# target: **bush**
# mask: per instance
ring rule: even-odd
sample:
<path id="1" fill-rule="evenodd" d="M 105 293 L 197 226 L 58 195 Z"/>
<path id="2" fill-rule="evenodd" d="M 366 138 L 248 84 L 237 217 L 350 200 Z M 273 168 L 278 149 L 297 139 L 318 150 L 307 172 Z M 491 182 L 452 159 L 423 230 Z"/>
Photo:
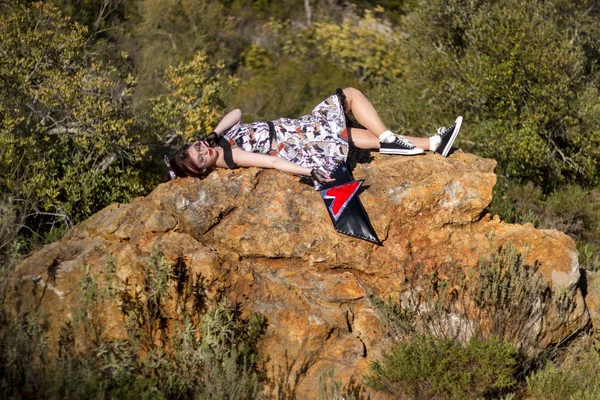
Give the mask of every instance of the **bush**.
<path id="1" fill-rule="evenodd" d="M 497 395 L 513 387 L 516 382 L 515 375 L 518 369 L 518 353 L 512 345 L 493 339 L 483 341 L 473 338 L 463 345 L 448 339 L 425 336 L 420 336 L 408 341 L 396 344 L 384 357 L 382 363 L 373 364 L 373 373 L 367 379 L 369 385 L 393 393 L 405 393 L 416 398 L 461 399 Z"/>
<path id="2" fill-rule="evenodd" d="M 558 229 L 566 233 L 576 240 L 586 241 L 594 241 L 600 245 L 600 201 L 593 199 L 593 195 L 588 191 L 576 185 L 566 185 L 548 195 L 543 205 L 543 210 L 541 217 L 541 227 Z"/>
<path id="3" fill-rule="evenodd" d="M 115 69 L 103 63 L 87 49 L 87 32 L 85 28 L 64 18 L 58 10 L 47 3 L 11 2 L 3 5 L 3 11 L 0 15 L 0 40 L 3 44 L 3 55 L 0 59 L 0 129 L 0 195 L 4 201 L 10 201 L 19 221 L 26 215 L 25 224 L 33 231 L 43 235 L 51 226 L 59 224 L 70 226 L 112 202 L 127 201 L 144 190 L 143 182 L 134 165 L 145 153 L 146 147 L 133 127 L 129 95 L 134 80 L 130 78 L 120 79 Z"/>
<path id="4" fill-rule="evenodd" d="M 389 88 L 378 88 L 374 94 L 381 109 L 396 109 L 382 114 L 403 113 L 404 123 L 415 129 L 433 132 L 436 126 L 452 120 L 459 113 L 469 121 L 461 135 L 460 142 L 479 154 L 496 159 L 503 174 L 512 179 L 539 182 L 546 192 L 569 181 L 591 186 L 599 182 L 600 138 L 594 133 L 600 131 L 600 110 L 597 102 L 600 54 L 597 49 L 600 31 L 596 22 L 598 10 L 586 2 L 506 0 L 502 2 L 451 0 L 435 0 L 422 3 L 418 9 L 406 18 L 406 38 L 399 63 L 407 62 L 404 79 L 392 83 Z"/>
<path id="5" fill-rule="evenodd" d="M 351 74 L 329 61 L 312 58 L 299 59 L 287 56 L 282 56 L 258 67 L 248 67 L 238 73 L 242 80 L 230 99 L 230 103 L 243 110 L 245 120 L 267 120 L 285 117 L 295 118 L 310 113 L 315 106 L 333 93 L 337 87 L 355 86 L 359 83 Z M 266 50 L 256 47 L 252 47 L 247 53 L 246 63 L 257 63 L 256 58 L 260 58 Z M 281 91 L 273 91 L 273 87 L 281 88 Z"/>
<path id="6" fill-rule="evenodd" d="M 538 274 L 536 265 L 525 265 L 523 256 L 511 244 L 506 246 L 490 252 L 490 257 L 482 257 L 478 268 L 468 275 L 455 265 L 442 266 L 437 271 L 429 272 L 419 266 L 405 272 L 405 287 L 399 301 L 373 299 L 388 327 L 388 332 L 393 339 L 399 341 L 422 336 L 433 336 L 465 342 L 474 337 L 483 340 L 494 337 L 503 342 L 511 343 L 519 350 L 534 356 L 539 352 L 536 334 L 534 327 L 540 322 L 546 310 L 562 296 L 552 293 L 544 279 Z"/>
<path id="7" fill-rule="evenodd" d="M 109 259 L 100 274 L 94 276 L 88 269 L 80 282 L 80 308 L 72 323 L 65 324 L 60 330 L 58 343 L 49 343 L 48 328 L 44 316 L 31 313 L 14 319 L 4 307 L 0 313 L 0 398 L 60 398 L 71 399 L 89 398 L 158 399 L 189 398 L 220 399 L 257 398 L 263 387 L 264 377 L 256 350 L 256 344 L 265 327 L 264 318 L 253 313 L 243 319 L 239 308 L 223 300 L 209 304 L 201 276 L 191 276 L 183 260 L 178 260 L 171 266 L 158 250 L 147 259 L 146 278 L 141 292 L 117 280 L 114 266 Z M 107 307 L 114 307 L 117 299 L 123 313 L 126 336 L 120 340 L 108 340 L 102 335 L 103 327 L 94 322 L 96 313 L 104 313 Z M 175 317 L 167 313 L 166 303 L 175 299 L 179 315 Z M 51 351 L 58 344 L 58 356 Z"/>
<path id="8" fill-rule="evenodd" d="M 171 147 L 176 147 L 188 142 L 196 140 L 210 133 L 220 120 L 225 110 L 225 102 L 226 94 L 235 87 L 236 80 L 226 75 L 223 62 L 210 62 L 207 54 L 203 52 L 197 52 L 190 61 L 167 68 L 163 76 L 164 84 L 168 89 L 167 93 L 154 97 L 150 101 L 147 129 L 152 132 L 153 138 Z"/>
<path id="9" fill-rule="evenodd" d="M 576 241 L 578 250 L 580 254 L 579 261 L 582 268 L 594 271 L 600 269 L 600 201 L 597 191 L 587 190 L 577 185 L 567 185 L 560 187 L 548 194 L 544 194 L 541 188 L 532 183 L 522 184 L 514 182 L 507 182 L 502 177 L 495 187 L 493 201 L 490 208 L 490 213 L 500 215 L 503 220 L 523 224 L 529 222 L 538 228 L 549 229 L 557 229 L 569 235 Z"/>
<path id="10" fill-rule="evenodd" d="M 591 400 L 600 398 L 600 356 L 597 350 L 592 348 L 587 351 L 582 353 L 574 359 L 564 363 L 560 367 L 552 362 L 548 362 L 541 370 L 534 372 L 531 376 L 527 377 L 527 387 L 534 399 L 555 400 L 574 400 L 587 399 Z"/>
<path id="11" fill-rule="evenodd" d="M 539 346 L 539 327 L 548 312 L 556 313 L 560 319 L 573 307 L 572 297 L 566 292 L 554 293 L 537 271 L 537 266 L 524 264 L 524 256 L 509 244 L 480 259 L 479 267 L 467 276 L 458 265 L 444 265 L 431 272 L 417 266 L 404 268 L 405 284 L 399 301 L 374 299 L 393 345 L 381 362 L 373 364 L 373 372 L 368 379 L 372 387 L 396 393 L 404 393 L 417 398 L 473 398 L 484 396 L 511 395 L 520 378 L 534 367 L 545 353 Z"/>

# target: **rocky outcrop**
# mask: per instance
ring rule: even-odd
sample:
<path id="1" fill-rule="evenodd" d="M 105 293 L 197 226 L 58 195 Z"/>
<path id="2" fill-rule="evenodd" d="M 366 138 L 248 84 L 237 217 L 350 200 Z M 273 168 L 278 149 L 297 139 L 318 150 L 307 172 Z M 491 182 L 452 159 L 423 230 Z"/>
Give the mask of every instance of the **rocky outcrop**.
<path id="1" fill-rule="evenodd" d="M 510 242 L 519 249 L 528 247 L 525 263 L 536 264 L 550 291 L 570 299 L 567 313 L 549 309 L 530 333 L 542 347 L 559 341 L 585 326 L 590 321 L 578 283 L 580 278 L 577 252 L 573 241 L 560 231 L 535 229 L 532 225 L 511 225 L 484 213 L 492 198 L 495 161 L 459 152 L 446 159 L 434 154 L 411 157 L 373 155 L 370 162 L 357 165 L 353 172 L 356 179 L 365 179 L 365 190 L 359 196 L 383 245 L 377 245 L 335 233 L 319 194 L 293 176 L 269 170 L 247 169 L 217 171 L 204 180 L 182 179 L 159 185 L 152 193 L 129 204 L 113 204 L 68 232 L 63 239 L 30 256 L 16 270 L 4 294 L 23 310 L 37 306 L 49 314 L 51 326 L 59 327 L 74 316 L 72 311 L 80 300 L 79 285 L 84 273 L 102 275 L 110 258 L 116 278 L 142 293 L 145 260 L 156 247 L 172 262 L 181 256 L 192 274 L 202 274 L 208 294 L 223 293 L 246 309 L 265 315 L 269 325 L 259 346 L 274 368 L 281 367 L 299 398 L 315 398 L 319 376 L 327 370 L 346 382 L 352 377 L 360 380 L 389 344 L 379 314 L 369 295 L 398 299 L 403 294 L 407 270 L 416 265 L 424 270 L 477 269 L 479 260 L 493 249 Z M 117 303 L 96 314 L 107 336 L 123 335 L 122 319 Z M 57 327 L 51 340 L 59 339 Z M 173 304 L 172 318 L 178 316 Z"/>

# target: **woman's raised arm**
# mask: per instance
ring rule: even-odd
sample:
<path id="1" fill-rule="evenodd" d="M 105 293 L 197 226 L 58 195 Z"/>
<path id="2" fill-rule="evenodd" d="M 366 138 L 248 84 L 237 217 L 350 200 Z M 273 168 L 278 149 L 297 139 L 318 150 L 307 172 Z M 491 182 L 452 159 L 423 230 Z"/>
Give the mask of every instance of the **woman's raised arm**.
<path id="1" fill-rule="evenodd" d="M 225 115 L 219 123 L 214 130 L 217 134 L 221 134 L 229 129 L 234 126 L 240 123 L 242 118 L 242 113 L 240 109 L 234 109 Z"/>

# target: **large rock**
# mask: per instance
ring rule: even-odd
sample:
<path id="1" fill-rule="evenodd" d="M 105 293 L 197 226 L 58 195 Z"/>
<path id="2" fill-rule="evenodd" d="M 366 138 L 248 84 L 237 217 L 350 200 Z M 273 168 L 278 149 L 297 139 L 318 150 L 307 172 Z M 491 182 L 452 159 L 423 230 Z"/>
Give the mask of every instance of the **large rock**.
<path id="1" fill-rule="evenodd" d="M 368 295 L 399 298 L 405 288 L 405 270 L 417 264 L 427 272 L 454 265 L 465 270 L 477 268 L 480 259 L 493 249 L 510 242 L 520 250 L 528 246 L 526 264 L 539 264 L 539 271 L 552 292 L 568 298 L 572 305 L 566 314 L 550 308 L 530 334 L 542 347 L 555 343 L 582 328 L 590 320 L 578 285 L 580 274 L 574 241 L 559 231 L 507 224 L 484 213 L 492 198 L 495 161 L 459 152 L 446 159 L 434 154 L 411 157 L 373 155 L 373 161 L 355 166 L 354 177 L 365 180 L 366 190 L 359 196 L 383 245 L 377 245 L 335 233 L 319 194 L 293 176 L 270 170 L 246 169 L 217 171 L 204 180 L 182 179 L 159 185 L 152 193 L 129 204 L 113 204 L 71 230 L 61 241 L 48 245 L 24 261 L 16 270 L 5 293 L 23 310 L 39 307 L 50 315 L 52 341 L 57 341 L 59 327 L 71 318 L 79 300 L 79 284 L 86 270 L 99 276 L 105 273 L 108 260 L 114 263 L 115 276 L 134 290 L 142 291 L 145 261 L 154 248 L 160 249 L 171 263 L 182 255 L 192 273 L 201 273 L 209 292 L 225 292 L 231 300 L 241 302 L 244 308 L 265 315 L 269 325 L 259 347 L 268 355 L 273 371 L 285 371 L 285 383 L 301 398 L 315 398 L 322 371 L 333 371 L 335 377 L 347 382 L 352 377 L 358 379 L 369 371 L 369 363 L 378 359 L 389 344 L 377 311 Z M 94 314 L 109 337 L 124 335 L 119 308 L 115 304 Z"/>

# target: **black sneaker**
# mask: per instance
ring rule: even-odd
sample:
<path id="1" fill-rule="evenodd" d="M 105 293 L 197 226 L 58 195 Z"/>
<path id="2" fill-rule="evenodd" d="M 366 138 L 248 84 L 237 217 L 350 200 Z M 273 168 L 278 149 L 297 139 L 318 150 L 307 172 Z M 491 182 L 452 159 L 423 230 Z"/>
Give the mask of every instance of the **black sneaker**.
<path id="1" fill-rule="evenodd" d="M 438 129 L 438 134 L 441 139 L 441 143 L 435 151 L 445 157 L 447 156 L 460 130 L 462 122 L 462 116 L 459 116 L 451 127 L 447 128 L 442 127 Z"/>
<path id="2" fill-rule="evenodd" d="M 396 136 L 393 142 L 388 143 L 386 142 L 380 142 L 380 147 L 379 152 L 385 154 L 408 155 L 413 155 L 425 153 L 423 149 L 415 146 L 415 145 L 405 138 L 401 136 Z"/>

